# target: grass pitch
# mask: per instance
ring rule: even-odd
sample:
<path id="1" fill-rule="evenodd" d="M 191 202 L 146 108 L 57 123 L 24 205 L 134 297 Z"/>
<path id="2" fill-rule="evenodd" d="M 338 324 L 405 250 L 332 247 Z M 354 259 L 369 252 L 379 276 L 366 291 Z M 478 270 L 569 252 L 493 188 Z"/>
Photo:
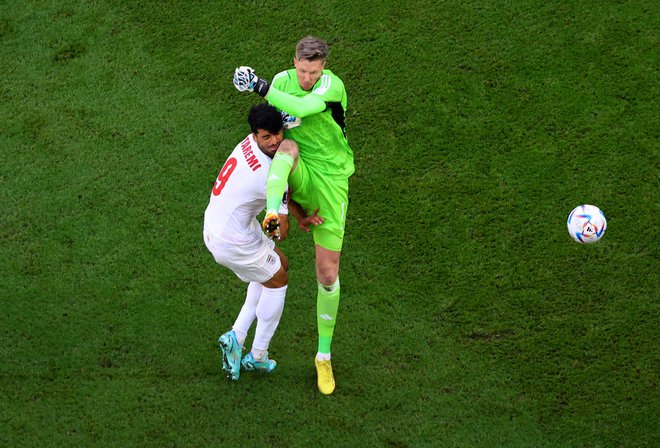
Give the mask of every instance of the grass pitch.
<path id="1" fill-rule="evenodd" d="M 0 4 L 0 205 L 2 315 L 0 321 L 0 446 L 270 446 L 637 447 L 658 445 L 658 165 L 658 5 L 643 1 L 593 2 L 364 1 L 360 2 L 142 2 L 98 1 L 27 2 L 10 0 Z M 335 395 L 322 397 L 315 389 L 315 284 L 311 238 L 296 231 L 282 246 L 292 262 L 285 313 L 270 350 L 280 369 L 271 377 L 244 375 L 236 385 L 224 380 L 215 341 L 231 325 L 243 301 L 244 287 L 230 272 L 215 265 L 202 242 L 201 225 L 211 185 L 228 152 L 249 132 L 244 116 L 257 97 L 236 92 L 230 81 L 235 66 L 250 65 L 267 78 L 290 66 L 296 41 L 309 33 L 323 37 L 331 44 L 329 67 L 344 80 L 349 94 L 348 133 L 356 158 L 341 275 L 343 290 L 332 358 L 338 385 Z M 608 217 L 608 231 L 600 243 L 585 247 L 572 242 L 564 229 L 568 212 L 581 202 L 598 205 Z"/>

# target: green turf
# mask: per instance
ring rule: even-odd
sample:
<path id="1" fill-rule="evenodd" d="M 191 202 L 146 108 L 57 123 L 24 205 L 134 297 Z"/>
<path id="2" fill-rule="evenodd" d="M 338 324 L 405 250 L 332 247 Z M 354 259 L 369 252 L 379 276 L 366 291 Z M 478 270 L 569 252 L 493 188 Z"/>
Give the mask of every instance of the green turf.
<path id="1" fill-rule="evenodd" d="M 0 264 L 0 446 L 249 446 L 638 447 L 659 445 L 658 271 L 659 26 L 660 6 L 645 1 L 456 1 L 266 2 L 8 1 L 0 3 L 0 233 L 3 255 Z M 244 375 L 236 385 L 223 379 L 215 339 L 231 325 L 242 304 L 244 285 L 230 272 L 215 265 L 200 236 L 211 185 L 230 150 L 249 132 L 244 115 L 257 96 L 237 93 L 230 81 L 235 66 L 250 65 L 267 78 L 290 66 L 296 41 L 307 34 L 320 35 L 332 45 L 329 67 L 344 80 L 349 94 L 348 133 L 356 158 L 341 275 L 343 290 L 333 352 L 337 392 L 328 398 L 317 393 L 312 359 L 316 349 L 315 288 L 312 239 L 296 231 L 282 246 L 291 262 L 287 307 L 270 351 L 279 368 L 271 377 Z M 568 212 L 582 202 L 600 206 L 609 219 L 603 241 L 587 247 L 571 242 L 564 225 Z"/>

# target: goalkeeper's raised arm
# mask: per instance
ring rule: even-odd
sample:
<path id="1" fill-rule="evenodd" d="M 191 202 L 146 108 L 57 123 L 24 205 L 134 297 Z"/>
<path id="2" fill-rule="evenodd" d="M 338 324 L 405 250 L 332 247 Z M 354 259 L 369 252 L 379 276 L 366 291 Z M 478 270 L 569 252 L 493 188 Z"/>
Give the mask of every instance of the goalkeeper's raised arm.
<path id="1" fill-rule="evenodd" d="M 306 95 L 301 97 L 283 91 L 276 87 L 278 78 L 296 76 L 295 70 L 282 72 L 275 77 L 272 85 L 255 74 L 254 69 L 242 65 L 235 70 L 233 81 L 236 88 L 242 92 L 254 92 L 265 98 L 270 103 L 279 109 L 298 117 L 302 118 L 322 112 L 327 108 L 327 102 L 342 102 L 343 82 L 329 71 L 320 75 L 316 81 L 321 81 L 316 89 L 309 91 L 300 90 Z"/>

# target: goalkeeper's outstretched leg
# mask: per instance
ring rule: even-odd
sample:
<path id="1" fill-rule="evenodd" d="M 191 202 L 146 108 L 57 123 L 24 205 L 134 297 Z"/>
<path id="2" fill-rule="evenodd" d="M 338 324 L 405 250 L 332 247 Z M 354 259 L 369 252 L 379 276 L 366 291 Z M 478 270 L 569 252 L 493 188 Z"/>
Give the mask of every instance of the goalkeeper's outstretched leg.
<path id="1" fill-rule="evenodd" d="M 262 223 L 262 227 L 264 231 L 269 238 L 279 240 L 281 236 L 280 231 L 280 219 L 278 215 L 278 211 L 281 206 L 287 187 L 287 183 L 289 176 L 295 169 L 297 165 L 299 153 L 297 144 L 292 140 L 288 139 L 284 139 L 281 143 L 269 169 L 266 187 L 267 197 L 266 203 L 267 207 L 266 215 Z"/>

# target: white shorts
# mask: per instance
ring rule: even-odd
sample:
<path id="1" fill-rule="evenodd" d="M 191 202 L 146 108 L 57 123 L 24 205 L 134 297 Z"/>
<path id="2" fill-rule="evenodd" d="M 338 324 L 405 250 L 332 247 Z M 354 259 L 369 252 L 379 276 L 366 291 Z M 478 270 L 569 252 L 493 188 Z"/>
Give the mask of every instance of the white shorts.
<path id="1" fill-rule="evenodd" d="M 279 255 L 274 251 L 275 243 L 264 234 L 260 232 L 260 239 L 258 243 L 250 246 L 242 246 L 229 244 L 225 242 L 216 240 L 210 234 L 205 231 L 204 236 L 205 244 L 217 263 L 230 269 L 235 273 L 238 278 L 245 282 L 253 282 L 264 283 L 271 279 L 279 270 L 281 266 L 281 261 Z"/>

